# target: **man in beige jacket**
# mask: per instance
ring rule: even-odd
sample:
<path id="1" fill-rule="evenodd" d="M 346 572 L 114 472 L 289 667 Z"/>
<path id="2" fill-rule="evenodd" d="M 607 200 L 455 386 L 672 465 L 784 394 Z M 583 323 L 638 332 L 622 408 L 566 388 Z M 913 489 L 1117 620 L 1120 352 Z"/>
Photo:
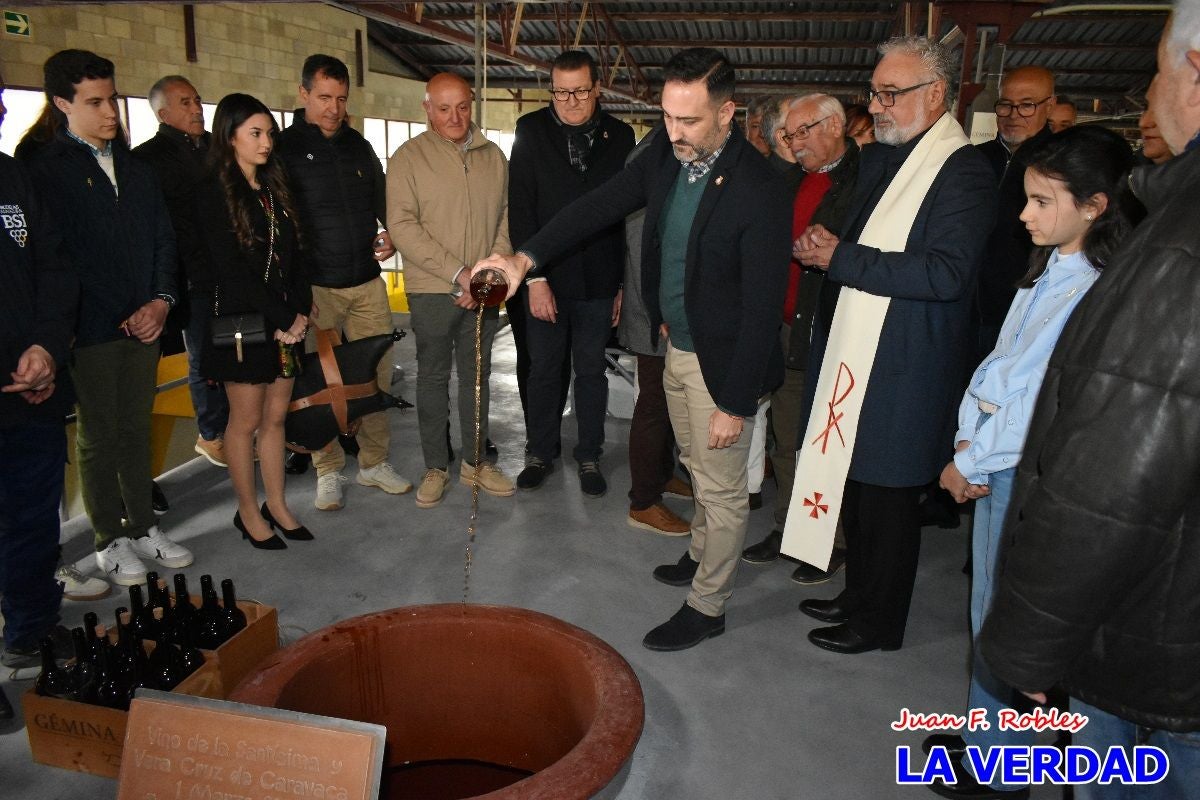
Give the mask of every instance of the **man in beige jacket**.
<path id="1" fill-rule="evenodd" d="M 429 80 L 423 104 L 428 116 L 429 130 L 403 144 L 391 157 L 387 172 L 387 227 L 402 257 L 406 289 L 417 348 L 417 414 L 426 470 L 416 494 L 416 506 L 426 509 L 440 504 L 449 483 L 446 431 L 449 414 L 449 380 L 453 361 L 459 377 L 457 402 L 463 443 L 460 481 L 469 485 L 477 480 L 481 489 L 495 496 L 512 496 L 514 483 L 490 463 L 474 464 L 488 433 L 488 384 L 492 343 L 498 327 L 498 308 L 484 311 L 482 341 L 482 385 L 479 438 L 476 443 L 474 423 L 475 329 L 476 305 L 469 292 L 470 266 L 493 252 L 511 254 L 507 220 L 507 163 L 503 154 L 471 121 L 472 90 L 461 77 L 443 72 Z"/>

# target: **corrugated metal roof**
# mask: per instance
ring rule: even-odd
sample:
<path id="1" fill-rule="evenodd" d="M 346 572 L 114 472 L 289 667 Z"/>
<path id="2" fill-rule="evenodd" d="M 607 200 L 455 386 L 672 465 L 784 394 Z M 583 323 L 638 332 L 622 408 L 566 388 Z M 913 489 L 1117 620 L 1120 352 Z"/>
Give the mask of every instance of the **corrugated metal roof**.
<path id="1" fill-rule="evenodd" d="M 620 55 L 620 66 L 613 88 L 627 97 L 606 96 L 607 108 L 627 111 L 652 108 L 661 85 L 661 67 L 675 50 L 705 44 L 721 48 L 735 65 L 746 92 L 738 93 L 741 102 L 751 93 L 784 93 L 797 86 L 822 87 L 842 97 L 860 97 L 877 57 L 874 46 L 905 28 L 905 3 L 864 0 L 812 0 L 808 2 L 708 2 L 591 2 L 580 32 L 580 47 L 595 54 L 608 74 Z M 1003 51 L 1004 68 L 1037 63 L 1056 71 L 1059 91 L 1089 105 L 1094 100 L 1110 103 L 1117 114 L 1144 90 L 1155 68 L 1155 46 L 1166 18 L 1162 2 L 1134 1 L 1148 10 L 1098 12 L 1096 0 L 1089 0 L 1087 9 L 1072 14 L 1036 16 L 1019 23 Z M 472 77 L 475 4 L 463 2 L 424 2 L 419 23 L 415 3 L 339 3 L 371 17 L 370 34 L 422 76 L 448 70 Z M 574 41 L 584 3 L 574 2 L 524 2 L 515 51 L 508 50 L 517 3 L 486 2 L 489 85 L 517 89 L 546 86 L 545 65 Z M 936 2 L 938 36 L 946 36 L 957 24 L 970 31 L 969 9 L 982 6 L 953 0 Z M 1035 10 L 1027 3 L 996 2 L 983 24 L 1006 22 L 1009 9 Z M 911 3 L 918 16 L 911 21 L 916 33 L 926 30 L 925 3 Z M 1055 10 L 1077 5 L 1078 1 L 1045 3 Z M 991 72 L 999 70 L 999 59 L 992 55 Z"/>

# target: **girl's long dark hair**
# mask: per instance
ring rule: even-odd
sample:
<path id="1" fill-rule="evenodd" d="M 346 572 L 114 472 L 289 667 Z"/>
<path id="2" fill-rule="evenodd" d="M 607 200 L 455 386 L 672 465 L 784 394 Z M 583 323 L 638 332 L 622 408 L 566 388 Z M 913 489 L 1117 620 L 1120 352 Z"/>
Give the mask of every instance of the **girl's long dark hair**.
<path id="1" fill-rule="evenodd" d="M 1132 150 L 1118 134 L 1097 125 L 1076 125 L 1050 137 L 1037 145 L 1029 157 L 1026 168 L 1063 183 L 1080 207 L 1096 194 L 1105 194 L 1108 199 L 1107 208 L 1093 222 L 1083 238 L 1082 252 L 1095 269 L 1102 270 L 1125 237 L 1144 213 L 1128 187 L 1127 176 L 1134 165 Z M 1053 247 L 1035 247 L 1030 258 L 1030 268 L 1017 284 L 1019 288 L 1029 288 L 1045 270 Z"/>
<path id="2" fill-rule="evenodd" d="M 278 126 L 270 111 L 261 101 L 247 94 L 233 93 L 221 99 L 214 115 L 209 157 L 209 162 L 223 188 L 234 232 L 241 247 L 248 250 L 255 245 L 251 209 L 258 201 L 250 198 L 244 190 L 246 179 L 237 162 L 233 142 L 234 134 L 251 116 L 264 113 L 271 121 L 270 137 L 277 138 Z M 296 222 L 296 217 L 283 166 L 273 150 L 267 162 L 257 168 L 257 177 L 260 185 L 269 188 L 273 194 L 277 213 L 282 212 Z"/>

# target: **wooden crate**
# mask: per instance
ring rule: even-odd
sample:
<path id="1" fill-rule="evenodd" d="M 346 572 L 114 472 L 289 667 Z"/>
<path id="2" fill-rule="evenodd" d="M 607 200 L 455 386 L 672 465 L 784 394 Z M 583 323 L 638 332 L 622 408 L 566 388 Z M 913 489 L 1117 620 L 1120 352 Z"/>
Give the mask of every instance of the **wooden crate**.
<path id="1" fill-rule="evenodd" d="M 115 778 L 119 772 L 128 715 L 126 711 L 38 695 L 32 687 L 24 694 L 22 703 L 29 742 L 34 760 L 43 764 Z M 174 689 L 175 693 L 212 697 L 212 687 L 220 685 L 216 661 L 206 658 L 206 663 Z"/>
<path id="2" fill-rule="evenodd" d="M 121 752 L 125 736 L 127 712 L 37 695 L 31 687 L 25 694 L 23 704 L 27 732 L 34 760 L 48 765 L 116 778 L 120 770 Z M 238 601 L 238 606 L 247 616 L 247 627 L 215 651 L 204 650 L 205 664 L 176 687 L 172 692 L 221 700 L 267 656 L 278 649 L 278 613 L 274 607 Z"/>

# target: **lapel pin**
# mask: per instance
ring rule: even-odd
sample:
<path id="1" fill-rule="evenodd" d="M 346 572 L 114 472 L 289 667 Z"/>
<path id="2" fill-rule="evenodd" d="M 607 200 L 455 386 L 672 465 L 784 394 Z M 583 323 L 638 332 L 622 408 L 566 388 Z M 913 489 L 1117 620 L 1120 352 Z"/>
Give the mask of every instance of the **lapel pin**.
<path id="1" fill-rule="evenodd" d="M 307 155 L 307 159 L 311 161 L 315 159 L 314 158 L 313 154 L 309 153 Z"/>
<path id="2" fill-rule="evenodd" d="M 605 139 L 609 138 L 609 135 L 607 131 L 604 131 L 602 134 L 602 138 Z"/>
<path id="3" fill-rule="evenodd" d="M 723 184 L 724 180 L 724 176 L 722 174 L 721 176 L 717 176 L 715 180 L 715 185 L 720 186 Z"/>
<path id="4" fill-rule="evenodd" d="M 86 182 L 89 187 L 89 188 L 93 186 L 93 182 L 91 178 L 89 176 L 86 180 Z"/>

